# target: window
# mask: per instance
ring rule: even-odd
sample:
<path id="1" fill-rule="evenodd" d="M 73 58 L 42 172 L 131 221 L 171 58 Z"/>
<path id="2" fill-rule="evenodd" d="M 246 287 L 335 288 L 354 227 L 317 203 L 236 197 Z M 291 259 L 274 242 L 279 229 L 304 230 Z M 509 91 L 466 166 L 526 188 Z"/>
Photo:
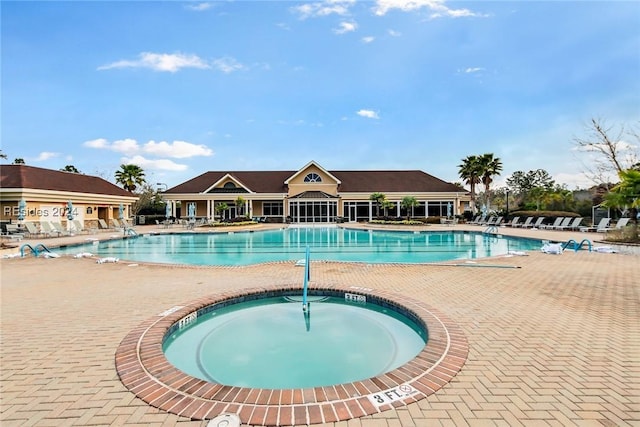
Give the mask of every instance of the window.
<path id="1" fill-rule="evenodd" d="M 322 182 L 322 179 L 318 174 L 314 173 L 310 173 L 305 176 L 304 181 L 306 183 L 313 183 Z"/>
<path id="2" fill-rule="evenodd" d="M 224 184 L 223 187 L 224 188 L 230 189 L 237 188 L 235 184 L 234 183 L 229 181 Z"/>
<path id="3" fill-rule="evenodd" d="M 277 202 L 264 202 L 263 205 L 263 215 L 268 216 L 282 216 L 283 214 L 283 204 L 282 200 Z"/>

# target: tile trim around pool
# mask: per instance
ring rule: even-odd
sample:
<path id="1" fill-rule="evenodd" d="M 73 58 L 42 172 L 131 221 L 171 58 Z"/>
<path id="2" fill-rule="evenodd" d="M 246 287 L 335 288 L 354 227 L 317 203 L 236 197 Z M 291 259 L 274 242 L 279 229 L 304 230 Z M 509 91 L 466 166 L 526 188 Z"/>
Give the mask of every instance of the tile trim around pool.
<path id="1" fill-rule="evenodd" d="M 468 343 L 460 327 L 443 314 L 421 302 L 398 294 L 359 287 L 328 286 L 315 284 L 308 290 L 334 292 L 355 293 L 393 304 L 397 309 L 405 310 L 428 328 L 428 342 L 416 357 L 401 367 L 376 377 L 356 382 L 315 388 L 278 390 L 235 387 L 208 382 L 188 375 L 174 367 L 166 358 L 162 349 L 163 339 L 171 327 L 186 316 L 205 307 L 227 300 L 240 298 L 258 293 L 300 291 L 300 285 L 266 287 L 226 292 L 198 299 L 182 306 L 176 306 L 142 323 L 122 340 L 115 354 L 116 371 L 126 388 L 153 407 L 188 418 L 200 420 L 214 418 L 223 413 L 237 413 L 242 422 L 251 425 L 286 426 L 327 423 L 362 417 L 412 403 L 431 395 L 444 386 L 460 371 L 468 356 Z"/>

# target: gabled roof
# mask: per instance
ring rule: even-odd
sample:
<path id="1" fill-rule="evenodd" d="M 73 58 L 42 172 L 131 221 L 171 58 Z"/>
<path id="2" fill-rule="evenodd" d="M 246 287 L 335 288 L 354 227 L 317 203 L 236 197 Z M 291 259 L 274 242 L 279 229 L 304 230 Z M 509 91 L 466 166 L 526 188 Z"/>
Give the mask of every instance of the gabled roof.
<path id="1" fill-rule="evenodd" d="M 5 189 L 27 189 L 59 191 L 92 194 L 97 194 L 129 197 L 136 198 L 137 196 L 99 177 L 94 176 L 48 169 L 25 165 L 12 165 L 0 165 L 0 188 Z"/>
<path id="2" fill-rule="evenodd" d="M 421 171 L 417 170 L 387 170 L 385 171 L 331 171 L 330 174 L 340 181 L 339 192 L 344 193 L 366 192 L 399 193 L 448 192 L 466 192 L 466 190 Z M 287 187 L 284 183 L 298 171 L 238 171 L 234 172 L 220 171 L 209 171 L 167 190 L 167 194 L 194 193 L 203 193 L 226 175 L 233 177 L 239 181 L 249 190 L 256 193 L 287 193 Z"/>
<path id="3" fill-rule="evenodd" d="M 291 176 L 285 181 L 285 184 L 289 184 L 294 178 L 303 173 L 306 173 L 308 169 L 310 166 L 314 166 L 327 175 L 332 179 L 338 184 L 340 184 L 340 180 L 337 178 L 330 172 L 326 170 L 321 166 L 314 161 L 312 160 L 306 165 Z"/>
<path id="4" fill-rule="evenodd" d="M 213 184 L 220 181 L 224 176 L 228 175 L 243 184 L 249 191 L 259 193 L 282 193 L 286 192 L 286 187 L 284 181 L 295 172 L 293 171 L 238 171 L 234 172 L 228 171 L 210 171 L 169 189 L 165 193 L 171 194 L 178 193 L 203 193 L 210 189 Z"/>

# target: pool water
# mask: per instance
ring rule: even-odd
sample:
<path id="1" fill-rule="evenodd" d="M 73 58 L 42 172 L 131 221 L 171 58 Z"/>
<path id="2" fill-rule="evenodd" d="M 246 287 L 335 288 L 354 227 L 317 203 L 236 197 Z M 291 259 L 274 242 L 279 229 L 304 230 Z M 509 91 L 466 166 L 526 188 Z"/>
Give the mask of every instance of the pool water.
<path id="1" fill-rule="evenodd" d="M 301 302 L 282 297 L 272 297 L 229 305 L 200 316 L 196 320 L 165 338 L 163 349 L 168 360 L 185 373 L 204 380 L 232 386 L 277 389 L 319 387 L 367 379 L 392 370 L 410 361 L 422 350 L 426 342 L 426 331 L 395 310 L 366 302 L 352 302 L 336 297 L 312 297 L 308 318 L 303 312 Z"/>
<path id="2" fill-rule="evenodd" d="M 541 244 L 539 240 L 517 238 L 472 232 L 445 231 L 441 232 L 411 232 L 359 230 L 335 228 L 288 228 L 277 230 L 250 232 L 208 233 L 183 233 L 148 235 L 107 241 L 74 247 L 61 248 L 58 252 L 72 254 L 88 252 L 101 257 L 116 257 L 123 260 L 162 263 L 200 265 L 247 265 L 277 261 L 296 261 L 304 257 L 305 249 L 308 244 L 315 260 L 323 260 L 374 263 L 425 263 L 464 259 L 472 259 L 506 254 L 510 251 L 538 250 Z"/>

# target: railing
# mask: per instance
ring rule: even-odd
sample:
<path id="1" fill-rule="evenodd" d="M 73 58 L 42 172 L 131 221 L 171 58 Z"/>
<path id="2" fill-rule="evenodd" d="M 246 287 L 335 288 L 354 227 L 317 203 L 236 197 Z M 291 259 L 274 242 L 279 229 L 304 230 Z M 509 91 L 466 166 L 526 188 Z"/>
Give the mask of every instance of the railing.
<path id="1" fill-rule="evenodd" d="M 582 241 L 578 244 L 574 239 L 571 239 L 562 245 L 562 250 L 567 249 L 570 244 L 573 244 L 573 248 L 575 252 L 576 252 L 581 249 L 585 242 L 588 246 L 588 251 L 591 252 L 592 250 L 592 244 L 590 240 L 586 239 L 580 240 Z"/>
<path id="2" fill-rule="evenodd" d="M 307 312 L 309 308 L 309 304 L 307 300 L 308 290 L 308 282 L 310 278 L 310 248 L 307 244 L 305 256 L 304 272 L 303 287 L 302 306 L 303 312 Z"/>
<path id="3" fill-rule="evenodd" d="M 489 233 L 497 234 L 498 232 L 498 227 L 493 225 L 488 227 L 482 232 L 485 234 L 491 234 Z"/>
<path id="4" fill-rule="evenodd" d="M 21 257 L 25 257 L 25 249 L 29 249 L 34 255 L 34 256 L 38 257 L 41 252 L 51 252 L 44 244 L 40 243 L 39 243 L 34 246 L 29 245 L 31 244 L 25 243 L 20 248 L 20 253 Z M 39 251 L 38 248 L 42 248 Z"/>

